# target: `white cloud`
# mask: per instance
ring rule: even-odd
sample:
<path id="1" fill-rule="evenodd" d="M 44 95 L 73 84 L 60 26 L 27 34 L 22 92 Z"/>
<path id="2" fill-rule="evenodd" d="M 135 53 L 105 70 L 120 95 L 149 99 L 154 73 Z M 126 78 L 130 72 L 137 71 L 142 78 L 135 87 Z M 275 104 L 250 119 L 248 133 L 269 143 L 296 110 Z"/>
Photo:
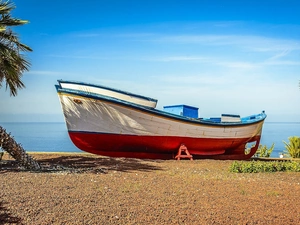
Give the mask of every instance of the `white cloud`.
<path id="1" fill-rule="evenodd" d="M 212 60 L 212 59 L 208 57 L 198 56 L 167 56 L 163 57 L 160 56 L 156 57 L 149 57 L 141 58 L 141 60 L 150 61 L 170 62 L 182 61 L 187 62 L 198 62 L 196 63 L 203 62 L 211 62 Z"/>
<path id="2" fill-rule="evenodd" d="M 300 66 L 300 61 L 296 61 L 280 60 L 282 61 L 276 60 L 267 60 L 267 61 L 263 63 L 263 65 L 270 66 L 279 65 L 294 66 Z"/>
<path id="3" fill-rule="evenodd" d="M 71 73 L 60 72 L 58 71 L 45 71 L 31 70 L 33 71 L 29 71 L 23 74 L 30 75 L 41 75 L 45 76 L 43 75 L 50 76 L 65 75 L 70 75 Z"/>
<path id="4" fill-rule="evenodd" d="M 218 61 L 220 62 L 216 62 L 215 64 L 221 66 L 231 68 L 248 69 L 246 70 L 258 68 L 260 67 L 260 64 L 256 63 L 245 62 L 235 61 L 227 61 L 229 62 L 223 61 Z"/>
<path id="5" fill-rule="evenodd" d="M 52 54 L 47 56 L 50 56 L 48 57 L 59 58 L 76 59 L 86 59 L 101 60 L 105 60 L 110 59 L 112 58 L 102 56 L 92 55 L 76 55 L 72 54 L 68 55 L 56 55 Z"/>
<path id="6" fill-rule="evenodd" d="M 245 49 L 249 51 L 260 52 L 268 52 L 300 50 L 299 40 L 272 38 L 263 36 L 239 35 L 218 35 L 202 34 L 198 35 L 192 34 L 193 35 L 188 34 L 174 35 L 159 35 L 159 34 L 148 40 L 149 41 L 164 42 L 170 44 L 170 43 L 177 44 L 194 44 L 209 46 L 209 45 L 214 46 L 233 46 L 238 47 L 241 49 Z"/>
<path id="7" fill-rule="evenodd" d="M 288 54 L 292 51 L 287 49 L 285 50 L 284 50 L 274 55 L 270 58 L 268 60 L 272 61 L 273 60 L 279 59 L 288 55 Z"/>

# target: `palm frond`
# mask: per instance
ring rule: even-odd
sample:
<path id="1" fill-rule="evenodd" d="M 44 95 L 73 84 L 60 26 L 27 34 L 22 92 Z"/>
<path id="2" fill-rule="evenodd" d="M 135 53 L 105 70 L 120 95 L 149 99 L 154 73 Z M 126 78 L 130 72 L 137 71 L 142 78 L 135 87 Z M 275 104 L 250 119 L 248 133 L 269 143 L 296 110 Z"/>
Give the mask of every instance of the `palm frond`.
<path id="1" fill-rule="evenodd" d="M 2 18 L 0 20 L 0 26 L 4 26 L 2 25 L 9 26 L 15 26 L 27 24 L 29 22 L 26 20 L 22 20 L 13 18 L 8 14 L 4 15 L 2 15 Z"/>
<path id="2" fill-rule="evenodd" d="M 30 66 L 30 64 L 22 54 L 20 54 L 16 51 L 9 49 L 10 48 L 2 49 L 0 47 L 2 56 L 0 59 L 0 78 L 1 76 L 3 81 L 4 79 L 6 83 L 6 89 L 10 89 L 10 95 L 15 96 L 17 95 L 17 90 L 20 89 L 24 88 L 25 86 L 21 79 L 23 72 L 28 71 Z"/>
<path id="3" fill-rule="evenodd" d="M 32 49 L 28 46 L 24 44 L 20 43 L 18 36 L 10 30 L 7 30 L 3 32 L 0 32 L 0 41 L 4 46 L 4 44 L 11 48 L 13 48 L 19 51 L 32 51 Z"/>
<path id="4" fill-rule="evenodd" d="M 33 51 L 30 47 L 20 42 L 19 37 L 8 27 L 23 25 L 29 22 L 25 20 L 18 19 L 11 17 L 11 12 L 15 7 L 15 5 L 9 1 L 3 2 L 0 0 L 0 88 L 2 87 L 2 83 L 5 82 L 6 89 L 10 89 L 10 95 L 15 96 L 17 95 L 17 90 L 25 87 L 25 86 L 21 79 L 24 71 L 29 71 L 30 63 L 25 57 L 22 53 L 23 52 Z"/>
<path id="5" fill-rule="evenodd" d="M 15 5 L 12 3 L 8 1 L 4 2 L 0 2 L 0 14 L 9 14 L 11 10 L 15 9 Z"/>

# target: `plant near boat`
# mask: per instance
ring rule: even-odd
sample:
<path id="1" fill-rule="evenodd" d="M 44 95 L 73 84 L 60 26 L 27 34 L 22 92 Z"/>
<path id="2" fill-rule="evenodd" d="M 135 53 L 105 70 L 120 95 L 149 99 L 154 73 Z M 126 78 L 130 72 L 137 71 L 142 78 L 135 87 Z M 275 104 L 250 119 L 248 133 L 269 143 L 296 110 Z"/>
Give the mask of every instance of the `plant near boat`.
<path id="1" fill-rule="evenodd" d="M 296 161 L 267 161 L 269 162 L 263 161 L 256 161 L 252 160 L 254 161 L 236 161 L 232 163 L 229 169 L 230 172 L 241 173 L 248 173 L 269 172 L 287 172 L 285 171 L 294 172 L 300 172 L 300 162 Z"/>
<path id="2" fill-rule="evenodd" d="M 281 195 L 278 191 L 269 191 L 265 194 L 268 196 L 270 196 L 279 197 Z"/>
<path id="3" fill-rule="evenodd" d="M 271 147 L 269 148 L 265 145 L 259 145 L 257 152 L 254 155 L 254 157 L 267 157 L 269 158 L 272 153 L 274 149 L 275 144 L 273 143 Z"/>
<path id="4" fill-rule="evenodd" d="M 11 96 L 17 96 L 17 90 L 25 87 L 24 83 L 22 82 L 21 78 L 24 72 L 29 70 L 30 64 L 26 59 L 22 52 L 29 52 L 33 50 L 26 45 L 21 43 L 17 35 L 13 33 L 10 27 L 15 26 L 23 25 L 28 23 L 28 21 L 14 18 L 11 16 L 11 12 L 15 7 L 15 5 L 9 1 L 5 1 L 0 0 L 0 89 L 4 82 L 7 90 L 9 88 Z M 0 148 L 9 153 L 13 157 L 22 165 L 28 169 L 32 169 L 36 170 L 40 169 L 40 165 L 31 157 L 27 154 L 20 144 L 17 143 L 11 135 L 7 133 L 5 129 L 0 126 Z"/>
<path id="5" fill-rule="evenodd" d="M 300 158 L 300 137 L 294 136 L 292 137 L 287 138 L 289 139 L 289 143 L 288 143 L 284 141 L 283 142 L 285 145 L 286 152 L 285 150 L 284 153 L 293 158 Z"/>

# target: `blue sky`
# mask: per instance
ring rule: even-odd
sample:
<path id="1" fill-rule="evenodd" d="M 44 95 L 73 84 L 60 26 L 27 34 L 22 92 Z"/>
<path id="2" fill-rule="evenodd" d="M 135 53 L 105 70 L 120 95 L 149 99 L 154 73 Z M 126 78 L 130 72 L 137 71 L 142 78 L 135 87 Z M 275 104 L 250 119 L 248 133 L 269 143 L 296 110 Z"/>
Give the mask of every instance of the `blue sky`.
<path id="1" fill-rule="evenodd" d="M 203 117 L 218 116 L 223 113 L 239 114 L 245 116 L 265 110 L 268 115 L 267 121 L 283 121 L 300 122 L 300 90 L 298 85 L 300 78 L 300 2 L 296 0 L 234 1 L 229 0 L 179 1 L 142 1 L 88 0 L 84 1 L 58 0 L 47 1 L 33 0 L 15 0 L 16 8 L 13 12 L 13 16 L 31 21 L 27 25 L 13 29 L 20 35 L 21 41 L 34 50 L 26 55 L 32 64 L 29 72 L 24 73 L 23 80 L 27 88 L 20 90 L 17 97 L 11 97 L 4 87 L 0 91 L 0 122 L 59 122 L 64 120 L 59 101 L 54 87 L 57 79 L 73 80 L 99 84 L 128 91 L 158 99 L 158 108 L 162 109 L 163 105 L 184 104 L 199 107 L 199 116 Z"/>

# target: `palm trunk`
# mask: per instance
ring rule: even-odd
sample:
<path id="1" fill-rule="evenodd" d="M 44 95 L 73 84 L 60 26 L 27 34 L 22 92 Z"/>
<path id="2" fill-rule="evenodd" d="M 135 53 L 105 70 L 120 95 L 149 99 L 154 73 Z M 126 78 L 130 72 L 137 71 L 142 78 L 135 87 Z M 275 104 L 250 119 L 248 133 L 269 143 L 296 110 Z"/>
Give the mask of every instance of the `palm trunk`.
<path id="1" fill-rule="evenodd" d="M 7 133 L 5 129 L 0 126 L 0 148 L 9 153 L 19 164 L 23 166 L 27 169 L 34 170 L 40 170 L 41 168 L 40 164 L 36 161 L 29 155 L 26 152 L 20 144 L 18 144 L 10 134 L 11 133 Z"/>

